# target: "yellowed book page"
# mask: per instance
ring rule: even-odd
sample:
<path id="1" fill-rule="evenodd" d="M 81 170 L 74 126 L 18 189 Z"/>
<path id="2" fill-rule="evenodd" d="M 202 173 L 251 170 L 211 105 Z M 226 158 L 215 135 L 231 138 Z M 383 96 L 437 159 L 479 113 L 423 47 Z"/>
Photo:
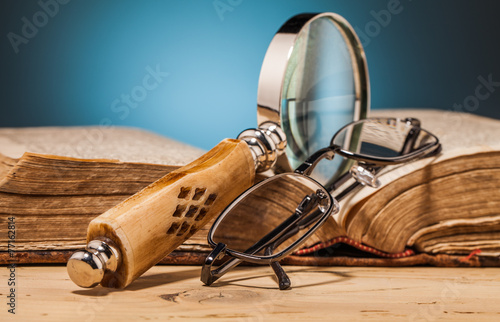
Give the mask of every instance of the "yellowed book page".
<path id="1" fill-rule="evenodd" d="M 376 110 L 371 113 L 371 117 L 381 116 L 390 117 L 414 117 L 420 119 L 422 128 L 426 129 L 436 135 L 442 144 L 443 150 L 439 156 L 425 159 L 403 165 L 387 167 L 382 171 L 379 177 L 381 184 L 380 189 L 395 180 L 407 174 L 422 168 L 431 163 L 435 163 L 450 159 L 463 155 L 473 155 L 482 152 L 500 151 L 500 120 L 492 119 L 478 116 L 470 114 L 438 110 L 422 109 L 395 109 L 393 110 Z M 378 190 L 369 187 L 365 187 L 357 193 L 350 195 L 341 202 L 341 210 L 335 217 L 336 221 L 344 227 L 346 219 L 346 215 L 352 207 L 364 199 L 369 197 Z"/>
<path id="2" fill-rule="evenodd" d="M 91 126 L 89 127 L 44 127 L 22 128 L 0 128 L 0 154 L 12 158 L 20 158 L 25 152 L 29 152 L 84 159 L 103 159 L 116 160 L 124 162 L 134 162 L 181 166 L 195 160 L 206 151 L 141 129 L 124 127 L 107 127 Z"/>

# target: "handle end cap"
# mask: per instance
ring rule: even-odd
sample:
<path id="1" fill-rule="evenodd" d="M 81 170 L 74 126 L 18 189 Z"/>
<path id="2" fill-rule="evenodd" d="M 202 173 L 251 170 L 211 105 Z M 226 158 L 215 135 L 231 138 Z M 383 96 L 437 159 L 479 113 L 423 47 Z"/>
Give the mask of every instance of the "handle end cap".
<path id="1" fill-rule="evenodd" d="M 67 268 L 68 274 L 72 281 L 77 285 L 84 288 L 91 288 L 97 286 L 102 280 L 104 276 L 104 272 L 105 268 L 100 258 L 88 251 L 78 251 L 71 256 L 67 264 Z"/>

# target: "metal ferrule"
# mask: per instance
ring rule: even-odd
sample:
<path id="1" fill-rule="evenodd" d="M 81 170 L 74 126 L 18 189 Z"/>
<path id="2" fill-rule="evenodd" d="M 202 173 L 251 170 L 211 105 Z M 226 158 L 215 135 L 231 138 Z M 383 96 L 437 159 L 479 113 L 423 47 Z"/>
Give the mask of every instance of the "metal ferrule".
<path id="1" fill-rule="evenodd" d="M 268 170 L 275 164 L 278 157 L 284 150 L 286 146 L 286 138 L 284 133 L 279 126 L 272 122 L 265 122 L 257 129 L 247 129 L 240 133 L 237 138 L 246 142 L 249 147 L 255 162 L 255 168 L 257 172 L 262 172 Z"/>
<path id="2" fill-rule="evenodd" d="M 89 288 L 96 286 L 102 281 L 105 275 L 116 271 L 120 264 L 121 259 L 121 255 L 117 247 L 110 241 L 96 240 L 91 240 L 88 244 L 85 250 L 75 252 L 68 261 L 67 267 L 68 273 L 72 281 L 80 287 Z"/>
<path id="3" fill-rule="evenodd" d="M 114 247 L 103 241 L 99 240 L 91 240 L 87 246 L 87 250 L 97 256 L 101 261 L 106 270 L 114 272 L 118 267 L 118 261 L 120 257 L 118 250 Z"/>

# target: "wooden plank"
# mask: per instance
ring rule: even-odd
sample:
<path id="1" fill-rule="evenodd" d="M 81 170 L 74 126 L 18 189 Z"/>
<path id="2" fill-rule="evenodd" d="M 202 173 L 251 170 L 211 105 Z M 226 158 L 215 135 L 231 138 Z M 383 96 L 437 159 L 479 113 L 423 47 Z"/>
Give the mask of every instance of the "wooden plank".
<path id="1" fill-rule="evenodd" d="M 98 287 L 91 289 L 81 289 L 70 281 L 64 266 L 29 266 L 16 268 L 16 318 L 33 321 L 120 321 L 157 319 L 194 320 L 205 319 L 234 321 L 301 320 L 397 320 L 432 321 L 441 319 L 458 320 L 500 320 L 500 276 L 498 268 L 444 268 L 422 267 L 399 268 L 335 267 L 308 267 L 284 266 L 293 283 L 293 290 L 279 292 L 271 269 L 267 267 L 240 267 L 229 273 L 210 287 L 203 286 L 199 279 L 200 266 L 155 266 L 123 291 Z M 6 300 L 8 271 L 5 267 L 1 271 L 1 297 Z M 8 306 L 2 305 L 0 320 L 14 317 L 7 312 Z"/>

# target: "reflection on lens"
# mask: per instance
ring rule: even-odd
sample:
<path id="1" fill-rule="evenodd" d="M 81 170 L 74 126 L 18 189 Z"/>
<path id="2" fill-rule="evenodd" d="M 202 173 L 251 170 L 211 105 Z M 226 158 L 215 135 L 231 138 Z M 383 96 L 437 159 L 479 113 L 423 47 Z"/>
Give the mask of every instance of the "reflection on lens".
<path id="1" fill-rule="evenodd" d="M 331 209 L 331 200 L 326 190 L 319 184 L 307 177 L 296 174 L 289 173 L 272 177 L 261 184 L 253 187 L 226 209 L 216 227 L 213 237 L 214 243 L 225 243 L 228 249 L 255 255 L 270 255 L 282 251 L 293 242 L 297 240 L 302 236 Z"/>
<path id="2" fill-rule="evenodd" d="M 382 118 L 378 119 L 369 119 L 354 123 L 342 129 L 334 138 L 332 143 L 341 147 L 342 150 L 351 152 L 361 156 L 388 158 L 394 157 L 424 148 L 437 143 L 437 139 L 429 133 L 410 121 L 391 118 Z"/>
<path id="3" fill-rule="evenodd" d="M 350 50 L 350 46 L 345 39 L 343 33 L 331 17 L 324 16 L 313 21 L 301 31 L 291 54 L 286 72 L 282 95 L 282 105 L 281 121 L 288 140 L 286 152 L 292 167 L 296 168 L 309 156 L 316 151 L 327 146 L 332 135 L 344 125 L 352 121 L 355 115 L 355 103 L 356 99 L 355 78 Z M 324 171 L 318 168 L 319 173 L 315 177 L 323 183 L 334 175 L 332 169 L 337 169 L 340 165 L 335 161 L 329 163 Z"/>

